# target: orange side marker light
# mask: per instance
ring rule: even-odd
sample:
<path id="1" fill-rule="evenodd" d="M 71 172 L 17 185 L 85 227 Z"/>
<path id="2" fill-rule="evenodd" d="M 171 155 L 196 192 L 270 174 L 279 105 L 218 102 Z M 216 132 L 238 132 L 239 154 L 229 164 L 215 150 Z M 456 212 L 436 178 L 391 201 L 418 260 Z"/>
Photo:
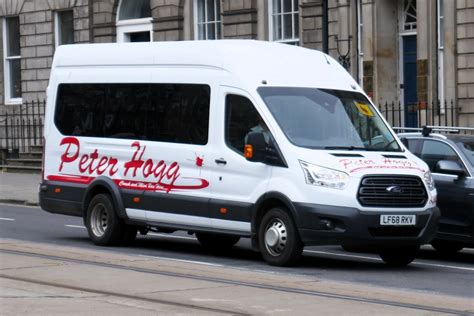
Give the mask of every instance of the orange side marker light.
<path id="1" fill-rule="evenodd" d="M 253 156 L 253 147 L 254 146 L 246 144 L 248 145 L 245 145 L 244 150 L 244 157 L 248 159 L 252 158 Z"/>
<path id="2" fill-rule="evenodd" d="M 140 198 L 138 197 L 134 197 L 133 200 L 134 203 L 139 203 L 140 202 Z"/>
<path id="3" fill-rule="evenodd" d="M 227 208 L 221 207 L 219 211 L 220 211 L 221 214 L 227 214 L 227 210 L 228 212 Z"/>
<path id="4" fill-rule="evenodd" d="M 56 193 L 61 193 L 61 188 L 55 188 L 54 191 Z"/>

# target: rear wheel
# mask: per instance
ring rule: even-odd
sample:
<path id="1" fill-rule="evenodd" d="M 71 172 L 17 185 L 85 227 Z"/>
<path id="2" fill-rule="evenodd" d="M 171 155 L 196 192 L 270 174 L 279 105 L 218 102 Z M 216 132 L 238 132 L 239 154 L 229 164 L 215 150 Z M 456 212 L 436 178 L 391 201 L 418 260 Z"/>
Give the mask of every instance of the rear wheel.
<path id="1" fill-rule="evenodd" d="M 240 240 L 239 236 L 226 235 L 222 234 L 206 233 L 196 232 L 196 236 L 201 245 L 207 249 L 213 251 L 222 251 L 228 249 L 232 247 Z"/>
<path id="2" fill-rule="evenodd" d="M 441 240 L 435 239 L 437 240 L 433 240 L 431 244 L 435 250 L 443 254 L 453 254 L 463 249 L 465 247 L 461 244 L 456 242 L 450 241 Z"/>
<path id="3" fill-rule="evenodd" d="M 265 214 L 259 227 L 258 236 L 260 251 L 265 261 L 271 265 L 280 266 L 289 266 L 295 263 L 301 256 L 303 249 L 303 244 L 297 231 L 296 226 L 288 213 L 283 208 L 273 208 Z"/>
<path id="4" fill-rule="evenodd" d="M 405 247 L 389 248 L 379 250 L 379 255 L 384 262 L 388 265 L 393 266 L 405 266 L 411 263 L 415 258 L 417 254 L 420 247 L 418 246 L 403 246 Z"/>
<path id="5" fill-rule="evenodd" d="M 98 245 L 105 246 L 118 244 L 124 242 L 126 238 L 131 239 L 133 234 L 133 229 L 127 232 L 128 228 L 120 219 L 116 214 L 114 206 L 110 196 L 107 194 L 97 194 L 92 199 L 88 207 L 85 220 L 85 224 L 87 228 L 89 236 L 94 243 Z"/>

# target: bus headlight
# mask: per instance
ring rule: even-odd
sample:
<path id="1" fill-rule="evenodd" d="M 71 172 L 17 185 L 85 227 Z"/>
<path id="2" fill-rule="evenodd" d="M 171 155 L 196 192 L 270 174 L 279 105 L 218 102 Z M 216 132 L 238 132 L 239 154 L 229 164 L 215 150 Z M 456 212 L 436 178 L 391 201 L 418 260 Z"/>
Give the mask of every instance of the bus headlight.
<path id="1" fill-rule="evenodd" d="M 434 190 L 435 188 L 434 180 L 430 171 L 428 171 L 424 173 L 424 180 L 427 186 L 430 191 Z"/>
<path id="2" fill-rule="evenodd" d="M 347 185 L 349 178 L 348 174 L 340 171 L 323 167 L 305 162 L 300 160 L 299 161 L 304 173 L 306 183 L 313 185 L 338 189 L 344 189 Z"/>

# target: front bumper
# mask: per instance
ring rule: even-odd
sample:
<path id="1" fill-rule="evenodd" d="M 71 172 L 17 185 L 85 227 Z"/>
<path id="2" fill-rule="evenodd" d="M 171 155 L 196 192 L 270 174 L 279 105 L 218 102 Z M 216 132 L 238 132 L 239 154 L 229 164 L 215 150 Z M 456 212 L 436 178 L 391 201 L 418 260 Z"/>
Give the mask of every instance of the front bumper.
<path id="1" fill-rule="evenodd" d="M 301 203 L 295 205 L 296 211 L 296 222 L 298 230 L 304 244 L 308 246 L 311 245 L 348 244 L 352 243 L 376 246 L 399 246 L 420 245 L 428 243 L 434 238 L 438 227 L 438 220 L 440 216 L 440 212 L 438 208 L 434 207 L 421 212 L 397 212 L 392 211 L 372 212 L 362 211 L 356 208 L 341 207 L 325 205 L 311 204 L 305 204 Z M 417 215 L 416 225 L 410 226 L 384 226 L 380 225 L 380 215 L 387 215 L 394 214 L 413 215 Z"/>

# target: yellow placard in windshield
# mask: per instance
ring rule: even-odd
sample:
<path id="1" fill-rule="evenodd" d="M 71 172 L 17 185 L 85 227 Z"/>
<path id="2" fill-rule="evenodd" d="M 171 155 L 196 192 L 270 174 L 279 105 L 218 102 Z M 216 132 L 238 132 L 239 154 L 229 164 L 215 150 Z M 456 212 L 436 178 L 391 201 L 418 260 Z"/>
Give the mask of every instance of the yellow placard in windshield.
<path id="1" fill-rule="evenodd" d="M 374 114 L 370 108 L 369 105 L 362 103 L 361 103 L 354 101 L 355 104 L 359 112 L 360 113 L 366 116 L 367 116 L 371 117 L 375 115 Z"/>

